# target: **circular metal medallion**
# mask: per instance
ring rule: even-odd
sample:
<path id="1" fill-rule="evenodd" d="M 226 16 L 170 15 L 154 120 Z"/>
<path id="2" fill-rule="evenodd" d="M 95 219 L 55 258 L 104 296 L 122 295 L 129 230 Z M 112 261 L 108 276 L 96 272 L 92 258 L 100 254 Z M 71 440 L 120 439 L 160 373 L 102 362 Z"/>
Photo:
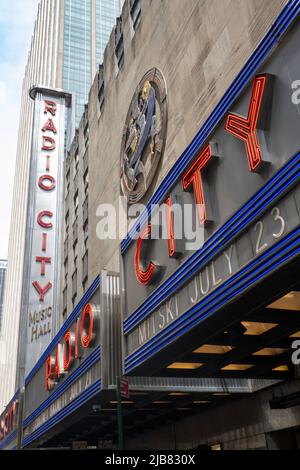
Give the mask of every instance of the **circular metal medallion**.
<path id="1" fill-rule="evenodd" d="M 121 187 L 123 195 L 127 196 L 129 205 L 135 203 L 141 200 L 148 190 L 152 182 L 155 175 L 164 150 L 166 137 L 167 123 L 167 93 L 165 81 L 161 72 L 157 68 L 153 68 L 144 75 L 137 88 L 131 102 L 124 127 L 121 150 Z"/>

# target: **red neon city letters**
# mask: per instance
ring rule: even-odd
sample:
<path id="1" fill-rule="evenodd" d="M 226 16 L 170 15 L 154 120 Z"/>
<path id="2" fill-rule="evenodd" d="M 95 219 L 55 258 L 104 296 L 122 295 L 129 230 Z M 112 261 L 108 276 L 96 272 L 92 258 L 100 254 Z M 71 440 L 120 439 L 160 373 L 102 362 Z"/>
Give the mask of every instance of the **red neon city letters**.
<path id="1" fill-rule="evenodd" d="M 67 331 L 60 342 L 56 345 L 55 356 L 53 354 L 48 356 L 45 363 L 45 387 L 47 391 L 51 391 L 56 383 L 63 377 L 63 372 L 68 372 L 73 362 L 73 360 L 79 357 L 78 350 L 79 334 L 80 334 L 81 346 L 84 348 L 89 348 L 92 344 L 94 329 L 93 307 L 91 304 L 87 304 L 84 308 L 82 313 L 81 322 L 77 317 L 75 324 L 75 334 L 70 331 Z M 62 347 L 63 349 L 63 364 L 61 365 L 60 357 L 62 353 Z M 79 324 L 80 326 L 80 333 L 79 332 Z"/>
<path id="2" fill-rule="evenodd" d="M 50 175 L 43 175 L 39 178 L 38 183 L 39 188 L 45 191 L 52 191 L 56 186 L 56 181 L 54 177 Z M 50 184 L 45 184 L 46 180 L 50 182 Z"/>
<path id="3" fill-rule="evenodd" d="M 39 298 L 41 302 L 43 302 L 46 294 L 52 287 L 52 283 L 50 282 L 48 282 L 46 286 L 43 289 L 40 285 L 38 281 L 34 281 L 32 284 L 38 293 L 40 297 Z"/>
<path id="4" fill-rule="evenodd" d="M 47 249 L 47 233 L 43 233 L 42 236 L 42 250 L 44 253 Z"/>
<path id="5" fill-rule="evenodd" d="M 48 136 L 42 136 L 42 150 L 45 151 L 52 151 L 56 149 L 56 142 L 52 137 Z"/>
<path id="6" fill-rule="evenodd" d="M 262 157 L 260 147 L 256 130 L 257 130 L 257 126 L 267 78 L 266 73 L 255 77 L 254 83 L 251 95 L 249 108 L 247 118 L 245 118 L 233 113 L 229 113 L 227 119 L 225 126 L 225 130 L 244 141 L 250 170 L 252 172 L 258 171 L 260 169 L 262 162 Z"/>
<path id="7" fill-rule="evenodd" d="M 135 271 L 136 277 L 139 283 L 144 285 L 148 285 L 151 281 L 156 270 L 156 265 L 151 261 L 148 266 L 145 270 L 141 267 L 140 261 L 141 253 L 142 243 L 145 238 L 149 239 L 151 235 L 151 224 L 148 224 L 141 232 L 137 242 L 135 257 Z"/>
<path id="8" fill-rule="evenodd" d="M 54 133 L 55 135 L 57 132 L 57 130 L 53 121 L 50 117 L 46 122 L 42 129 L 43 132 L 50 131 Z"/>
<path id="9" fill-rule="evenodd" d="M 263 162 L 257 130 L 266 128 L 267 122 L 266 118 L 268 117 L 266 113 L 271 103 L 271 93 L 272 75 L 268 74 L 260 74 L 255 77 L 251 94 L 247 118 L 234 113 L 229 113 L 226 120 L 225 130 L 244 142 L 246 151 L 249 168 L 251 172 L 256 172 L 261 169 Z M 201 152 L 197 157 L 193 164 L 186 170 L 182 177 L 182 186 L 184 191 L 190 190 L 194 192 L 194 197 L 197 208 L 198 219 L 200 225 L 206 224 L 209 220 L 207 212 L 209 212 L 208 205 L 208 198 L 205 192 L 204 185 L 202 179 L 203 175 L 203 171 L 217 154 L 217 149 L 211 141 Z M 134 262 L 135 272 L 137 280 L 140 284 L 147 285 L 152 281 L 156 266 L 153 262 L 149 263 L 147 269 L 143 269 L 140 262 L 142 242 L 144 238 L 150 238 L 151 230 L 151 225 L 148 225 L 141 233 L 137 241 Z M 168 245 L 169 257 L 174 257 L 180 253 L 176 253 L 176 242 L 174 232 L 174 221 L 171 196 L 170 195 L 165 199 L 168 236 Z"/>
<path id="10" fill-rule="evenodd" d="M 36 258 L 36 262 L 39 263 L 41 263 L 41 276 L 45 276 L 46 263 L 47 264 L 51 264 L 51 257 L 41 257 L 37 256 Z"/>
<path id="11" fill-rule="evenodd" d="M 44 222 L 43 218 L 44 219 L 45 217 L 50 218 L 54 217 L 53 216 L 53 213 L 49 211 L 43 211 L 39 213 L 37 217 L 37 223 L 43 228 L 49 228 L 49 229 L 53 228 L 53 226 L 52 222 Z"/>
<path id="12" fill-rule="evenodd" d="M 169 257 L 174 257 L 176 252 L 176 247 L 174 235 L 174 223 L 172 213 L 172 203 L 171 196 L 167 196 L 169 197 L 166 200 L 166 213 L 167 223 L 168 237 L 168 241 Z"/>
<path id="13" fill-rule="evenodd" d="M 53 101 L 48 100 L 44 100 L 45 105 L 44 110 L 44 114 L 50 113 L 53 116 L 55 116 L 57 111 L 57 106 L 55 102 Z"/>
<path id="14" fill-rule="evenodd" d="M 212 156 L 210 143 L 208 144 L 200 154 L 196 160 L 183 176 L 182 180 L 183 190 L 187 190 L 193 187 L 195 199 L 197 206 L 197 210 L 198 214 L 199 224 L 202 225 L 207 221 L 207 214 L 205 204 L 205 200 L 202 181 L 201 172 L 203 168 L 207 165 Z"/>

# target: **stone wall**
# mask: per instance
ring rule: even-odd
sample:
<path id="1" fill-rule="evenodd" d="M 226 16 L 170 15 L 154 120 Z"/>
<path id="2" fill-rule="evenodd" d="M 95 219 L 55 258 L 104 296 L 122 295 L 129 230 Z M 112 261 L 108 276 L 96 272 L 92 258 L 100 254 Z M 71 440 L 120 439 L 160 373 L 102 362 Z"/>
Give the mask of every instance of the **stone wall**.
<path id="1" fill-rule="evenodd" d="M 159 173 L 154 184 L 155 189 L 195 135 L 201 125 L 211 112 L 279 13 L 286 1 L 281 0 L 267 0 L 263 2 L 255 0 L 141 0 L 142 19 L 138 29 L 134 34 L 129 11 L 129 1 L 125 2 L 122 13 L 124 41 L 124 67 L 118 71 L 116 63 L 113 33 L 106 50 L 104 64 L 105 102 L 103 113 L 99 112 L 97 76 L 91 91 L 89 103 L 90 140 L 89 226 L 90 256 L 89 272 L 90 279 L 94 279 L 100 268 L 119 269 L 119 242 L 99 241 L 96 235 L 96 226 L 99 220 L 96 216 L 97 206 L 101 203 L 117 203 L 120 192 L 120 153 L 122 134 L 128 108 L 136 87 L 146 71 L 153 67 L 159 68 L 165 77 L 168 91 L 169 114 L 166 147 Z M 146 200 L 150 197 L 151 190 L 146 196 Z"/>
<path id="2" fill-rule="evenodd" d="M 241 398 L 227 397 L 221 400 L 219 405 L 210 406 L 202 405 L 203 410 L 198 413 L 188 414 L 175 422 L 169 423 L 143 433 L 143 439 L 140 435 L 127 440 L 126 449 L 142 449 L 145 441 L 149 449 L 172 449 L 176 448 L 181 450 L 194 449 L 200 446 L 221 444 L 222 449 L 226 450 L 265 449 L 290 449 L 296 442 L 287 441 L 278 445 L 278 439 L 273 439 L 276 432 L 299 427 L 300 421 L 300 406 L 296 406 L 286 409 L 271 409 L 269 402 L 273 398 L 274 389 L 279 395 L 281 385 L 276 386 Z M 284 394 L 293 393 L 299 386 L 299 380 L 285 385 Z"/>
<path id="3" fill-rule="evenodd" d="M 129 0 L 123 4 L 122 15 L 124 46 L 124 65 L 119 71 L 115 54 L 115 35 L 113 30 L 104 57 L 105 102 L 103 112 L 100 113 L 98 97 L 98 77 L 97 74 L 90 92 L 88 107 L 89 137 L 89 281 L 90 284 L 102 268 L 119 271 L 119 240 L 99 240 L 96 233 L 98 221 L 97 210 L 100 203 L 111 203 L 117 206 L 120 194 L 120 153 L 122 134 L 127 112 L 136 87 L 145 73 L 153 67 L 159 68 L 165 77 L 168 91 L 168 123 L 166 147 L 160 167 L 152 187 L 142 202 L 146 202 L 172 166 L 190 142 L 275 20 L 287 0 L 201 0 L 141 0 L 141 23 L 134 33 L 129 8 Z M 68 313 L 72 307 L 70 290 L 71 285 L 69 277 L 68 286 Z M 78 279 L 78 300 L 83 292 L 83 286 Z M 73 223 L 70 209 L 70 228 Z M 82 254 L 83 248 L 78 246 L 78 252 Z M 83 200 L 79 200 L 79 207 L 83 205 Z M 67 204 L 72 204 L 72 196 Z M 72 259 L 72 251 L 70 246 L 70 257 Z M 81 126 L 79 135 L 84 131 Z"/>

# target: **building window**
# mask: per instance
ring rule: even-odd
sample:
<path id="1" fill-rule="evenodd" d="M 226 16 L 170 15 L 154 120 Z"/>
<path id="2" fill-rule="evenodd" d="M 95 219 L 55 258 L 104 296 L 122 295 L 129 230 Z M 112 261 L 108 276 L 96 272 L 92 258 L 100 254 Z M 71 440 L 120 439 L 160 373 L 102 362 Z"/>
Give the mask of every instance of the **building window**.
<path id="1" fill-rule="evenodd" d="M 84 154 L 83 159 L 83 179 L 85 192 L 87 190 L 88 182 L 88 172 L 89 166 L 88 168 L 89 160 L 89 153 L 88 148 L 87 148 Z"/>
<path id="2" fill-rule="evenodd" d="M 65 230 L 66 236 L 68 236 L 69 228 L 69 210 L 67 210 L 67 212 L 65 216 Z"/>
<path id="3" fill-rule="evenodd" d="M 68 270 L 68 257 L 67 257 L 64 262 L 64 276 L 65 282 L 67 282 Z"/>
<path id="4" fill-rule="evenodd" d="M 117 61 L 118 68 L 119 70 L 123 67 L 124 61 L 124 47 L 123 34 L 122 23 L 122 19 L 120 16 L 117 20 L 115 31 L 115 53 Z"/>
<path id="5" fill-rule="evenodd" d="M 73 224 L 73 245 L 76 244 L 77 244 L 78 238 L 78 219 L 77 216 Z"/>
<path id="6" fill-rule="evenodd" d="M 74 171 L 76 177 L 77 170 L 78 172 L 79 162 L 79 150 L 78 147 L 75 153 L 74 160 Z"/>
<path id="7" fill-rule="evenodd" d="M 63 315 L 65 316 L 67 312 L 67 285 L 66 285 L 63 291 Z"/>
<path id="8" fill-rule="evenodd" d="M 76 175 L 75 173 L 73 184 L 75 194 L 76 193 L 78 193 L 79 181 L 79 174 L 77 169 Z"/>
<path id="9" fill-rule="evenodd" d="M 77 266 L 78 250 L 78 244 L 76 241 L 73 246 L 73 264 L 74 270 Z"/>
<path id="10" fill-rule="evenodd" d="M 77 269 L 74 270 L 72 277 L 72 296 L 73 308 L 76 301 L 77 295 Z"/>
<path id="11" fill-rule="evenodd" d="M 84 189 L 84 190 L 86 194 L 88 190 L 89 176 L 88 172 L 86 172 L 83 177 Z"/>
<path id="12" fill-rule="evenodd" d="M 64 262 L 67 262 L 68 256 L 68 236 L 67 236 L 64 242 Z"/>
<path id="13" fill-rule="evenodd" d="M 86 251 L 82 259 L 82 282 L 83 286 L 84 286 L 88 278 L 88 251 Z"/>
<path id="14" fill-rule="evenodd" d="M 104 91 L 104 73 L 103 64 L 101 64 L 99 65 L 98 84 L 98 96 L 100 111 L 102 114 L 104 107 L 104 98 L 105 100 Z"/>
<path id="15" fill-rule="evenodd" d="M 130 0 L 130 14 L 134 31 L 136 31 L 141 21 L 141 4 L 140 0 Z"/>
<path id="16" fill-rule="evenodd" d="M 85 111 L 83 116 L 84 124 L 84 135 L 85 147 L 88 147 L 89 141 L 89 129 L 88 112 L 88 105 L 85 105 Z"/>
<path id="17" fill-rule="evenodd" d="M 89 144 L 89 129 L 88 124 L 87 122 L 87 126 L 84 132 L 85 146 L 87 148 Z"/>
<path id="18" fill-rule="evenodd" d="M 75 218 L 76 218 L 78 214 L 78 210 L 79 200 L 78 190 L 77 190 L 74 196 L 74 208 Z"/>
<path id="19" fill-rule="evenodd" d="M 87 196 L 83 204 L 83 227 L 85 227 L 88 221 L 88 198 Z"/>
<path id="20" fill-rule="evenodd" d="M 70 188 L 70 155 L 68 152 L 66 159 L 66 164 L 65 169 L 66 167 L 66 196 L 69 192 Z"/>
<path id="21" fill-rule="evenodd" d="M 84 251 L 87 251 L 88 249 L 88 226 L 87 224 L 86 229 L 84 232 Z"/>

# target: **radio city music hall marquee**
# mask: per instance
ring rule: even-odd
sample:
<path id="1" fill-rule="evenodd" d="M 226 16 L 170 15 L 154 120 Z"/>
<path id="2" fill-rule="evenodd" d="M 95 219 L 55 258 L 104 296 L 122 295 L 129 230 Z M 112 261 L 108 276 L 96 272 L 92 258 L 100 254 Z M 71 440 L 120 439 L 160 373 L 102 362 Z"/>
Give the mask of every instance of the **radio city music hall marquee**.
<path id="1" fill-rule="evenodd" d="M 27 378 L 25 401 L 25 434 L 29 434 L 45 420 L 70 403 L 85 386 L 91 385 L 101 378 L 100 318 L 99 293 L 99 288 L 87 304 L 83 306 L 75 316 L 71 314 L 73 320 L 66 323 L 52 341 Z"/>
<path id="2" fill-rule="evenodd" d="M 27 259 L 25 264 L 27 268 L 24 282 L 25 288 L 22 305 L 27 325 L 27 342 L 26 361 L 27 373 L 32 367 L 51 338 L 58 303 L 59 276 L 58 271 L 60 251 L 60 242 L 59 238 L 61 221 L 60 207 L 62 194 L 62 175 L 64 155 L 66 108 L 69 95 L 55 90 L 51 90 L 39 87 L 34 87 L 29 94 L 35 100 L 34 109 L 34 124 L 30 176 L 28 222 L 25 253 Z"/>
<path id="3" fill-rule="evenodd" d="M 65 419 L 68 414 L 69 407 L 73 407 L 82 394 L 90 396 L 103 391 L 104 395 L 113 386 L 120 361 L 119 353 L 120 327 L 119 294 L 119 275 L 103 270 L 95 279 L 66 321 L 58 332 L 26 378 L 26 390 L 24 408 L 24 437 L 26 441 L 33 439 L 36 432 L 41 432 L 40 427 L 51 426 L 52 420 L 59 420 L 59 416 L 63 413 Z"/>
<path id="4" fill-rule="evenodd" d="M 71 329 L 67 331 L 61 341 L 57 345 L 54 354 L 51 354 L 47 357 L 45 365 L 45 387 L 47 391 L 53 390 L 56 384 L 69 372 L 75 367 L 75 361 L 80 359 L 82 355 L 81 349 L 87 349 L 91 347 L 95 338 L 94 308 L 92 304 L 88 304 L 84 307 L 81 318 L 76 319 L 73 330 Z"/>
<path id="5" fill-rule="evenodd" d="M 124 273 L 125 297 L 124 331 L 125 337 L 125 372 L 130 373 L 145 360 L 167 345 L 172 332 L 187 324 L 184 319 L 189 317 L 196 308 L 205 315 L 212 312 L 211 307 L 214 298 L 237 276 L 251 268 L 253 262 L 295 230 L 300 224 L 300 197 L 296 177 L 291 178 L 289 173 L 299 168 L 298 153 L 300 149 L 299 131 L 300 119 L 297 108 L 292 101 L 292 82 L 298 78 L 300 72 L 295 55 L 300 34 L 296 30 L 271 58 L 262 71 L 253 77 L 246 90 L 221 118 L 215 130 L 197 147 L 194 141 L 171 170 L 166 182 L 162 182 L 165 196 L 159 203 L 164 205 L 164 214 L 168 235 L 167 240 L 151 239 L 152 219 L 145 217 L 137 223 L 142 227 L 137 240 L 130 239 L 130 233 L 122 244 L 122 254 Z M 192 205 L 194 222 L 204 229 L 204 244 L 191 252 L 185 249 L 186 240 L 176 239 L 176 219 L 172 205 Z M 197 326 L 195 315 L 190 322 L 190 328 Z M 225 303 L 215 301 L 215 311 Z M 155 193 L 149 204 L 158 202 Z M 282 54 L 285 54 L 286 64 L 282 67 Z"/>
<path id="6" fill-rule="evenodd" d="M 17 423 L 18 401 L 14 400 L 8 407 L 3 414 L 0 419 L 0 443 L 14 431 L 16 427 Z"/>

